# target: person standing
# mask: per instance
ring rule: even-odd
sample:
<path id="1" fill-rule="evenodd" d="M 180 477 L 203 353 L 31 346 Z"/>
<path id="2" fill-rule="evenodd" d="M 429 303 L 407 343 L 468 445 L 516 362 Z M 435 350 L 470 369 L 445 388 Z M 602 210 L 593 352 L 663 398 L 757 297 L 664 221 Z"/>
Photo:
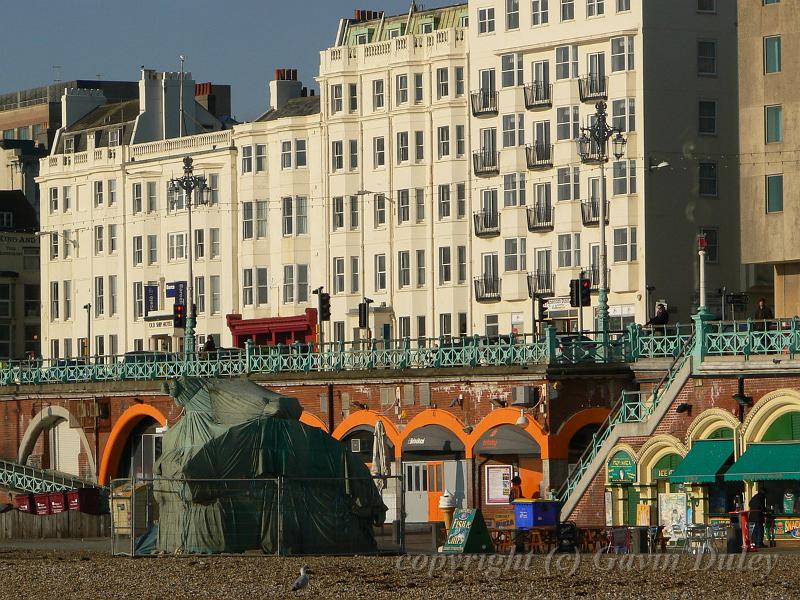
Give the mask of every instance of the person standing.
<path id="1" fill-rule="evenodd" d="M 755 546 L 761 548 L 765 547 L 764 542 L 764 529 L 766 505 L 766 495 L 763 489 L 759 488 L 756 494 L 750 500 L 748 506 L 749 510 L 748 521 L 753 524 L 751 543 Z"/>
<path id="2" fill-rule="evenodd" d="M 766 303 L 766 299 L 762 297 L 758 299 L 758 300 L 756 309 L 753 316 L 753 320 L 765 320 L 774 318 L 774 314 L 772 310 Z"/>
<path id="3" fill-rule="evenodd" d="M 523 497 L 523 492 L 522 488 L 521 479 L 519 476 L 514 476 L 511 482 L 512 484 L 509 496 L 509 503 L 512 503 L 516 499 Z"/>

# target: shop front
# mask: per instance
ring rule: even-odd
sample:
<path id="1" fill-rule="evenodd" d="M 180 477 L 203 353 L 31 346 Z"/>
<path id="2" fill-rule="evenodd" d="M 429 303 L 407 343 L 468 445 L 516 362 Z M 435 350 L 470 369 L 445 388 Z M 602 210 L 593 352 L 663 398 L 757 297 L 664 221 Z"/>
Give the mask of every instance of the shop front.
<path id="1" fill-rule="evenodd" d="M 405 498 L 406 520 L 411 523 L 417 523 L 443 520 L 439 506 L 439 501 L 445 489 L 451 492 L 456 499 L 458 506 L 464 506 L 467 486 L 465 452 L 465 445 L 452 431 L 439 425 L 429 424 L 415 429 L 404 439 L 402 447 L 402 465 L 405 481 Z"/>
<path id="2" fill-rule="evenodd" d="M 529 433 L 519 426 L 511 424 L 501 424 L 484 432 L 473 447 L 474 462 L 476 472 L 473 476 L 473 481 L 477 481 L 479 489 L 475 491 L 476 505 L 485 511 L 490 518 L 503 520 L 512 509 L 509 499 L 513 477 L 520 477 L 523 497 L 536 499 L 541 498 L 542 465 L 540 445 Z"/>
<path id="3" fill-rule="evenodd" d="M 607 479 L 606 492 L 606 525 L 637 525 L 637 507 L 640 501 L 640 496 L 636 486 L 637 474 L 637 465 L 632 449 L 623 449 L 612 452 L 606 464 Z"/>

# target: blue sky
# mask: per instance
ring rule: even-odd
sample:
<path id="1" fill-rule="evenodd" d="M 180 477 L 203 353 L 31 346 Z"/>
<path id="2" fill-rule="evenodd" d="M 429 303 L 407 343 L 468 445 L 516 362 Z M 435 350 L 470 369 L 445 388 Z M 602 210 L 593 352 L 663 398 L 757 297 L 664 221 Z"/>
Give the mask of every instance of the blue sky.
<path id="1" fill-rule="evenodd" d="M 0 93 L 48 84 L 54 80 L 93 79 L 138 80 L 140 65 L 161 70 L 179 70 L 179 54 L 187 55 L 187 68 L 198 82 L 207 81 L 231 84 L 234 116 L 241 120 L 252 119 L 263 111 L 267 104 L 267 85 L 276 67 L 297 68 L 305 85 L 315 85 L 311 79 L 318 73 L 319 51 L 333 44 L 339 18 L 352 16 L 355 8 L 383 10 L 390 14 L 405 13 L 411 0 L 360 1 L 355 0 L 181 0 L 26 0 L 22 2 L 3 1 L 4 50 L 0 55 Z M 426 8 L 455 3 L 447 0 L 422 0 Z"/>

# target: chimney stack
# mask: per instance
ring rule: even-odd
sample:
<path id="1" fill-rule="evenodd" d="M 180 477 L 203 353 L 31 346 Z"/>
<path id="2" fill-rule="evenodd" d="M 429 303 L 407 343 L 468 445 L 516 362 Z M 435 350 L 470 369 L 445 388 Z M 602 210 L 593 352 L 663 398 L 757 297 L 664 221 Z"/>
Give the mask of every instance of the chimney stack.
<path id="1" fill-rule="evenodd" d="M 287 104 L 289 100 L 301 97 L 302 88 L 302 84 L 298 79 L 298 74 L 297 69 L 292 69 L 280 68 L 275 70 L 274 75 L 274 80 L 269 83 L 270 103 L 270 109 L 275 110 L 279 109 Z"/>

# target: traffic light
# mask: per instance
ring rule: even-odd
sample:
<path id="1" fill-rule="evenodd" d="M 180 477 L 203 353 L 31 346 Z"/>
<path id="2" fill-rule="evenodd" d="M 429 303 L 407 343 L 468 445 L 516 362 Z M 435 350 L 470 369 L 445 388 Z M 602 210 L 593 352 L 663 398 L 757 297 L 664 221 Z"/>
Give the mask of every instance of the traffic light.
<path id="1" fill-rule="evenodd" d="M 570 282 L 570 307 L 577 307 L 581 306 L 580 302 L 581 298 L 580 281 L 579 279 L 571 279 Z"/>
<path id="2" fill-rule="evenodd" d="M 368 328 L 368 321 L 369 307 L 366 302 L 361 302 L 358 306 L 359 328 L 364 329 Z"/>
<path id="3" fill-rule="evenodd" d="M 591 283 L 589 279 L 582 278 L 580 281 L 580 300 L 581 298 L 580 306 L 591 306 Z"/>
<path id="4" fill-rule="evenodd" d="M 186 308 L 184 304 L 175 303 L 173 310 L 173 326 L 176 328 L 184 328 L 186 324 Z"/>
<path id="5" fill-rule="evenodd" d="M 320 321 L 330 321 L 331 316 L 330 297 L 330 293 L 321 292 L 319 295 L 319 315 Z"/>
<path id="6" fill-rule="evenodd" d="M 545 321 L 548 317 L 548 298 L 539 298 L 539 304 L 538 321 Z"/>

